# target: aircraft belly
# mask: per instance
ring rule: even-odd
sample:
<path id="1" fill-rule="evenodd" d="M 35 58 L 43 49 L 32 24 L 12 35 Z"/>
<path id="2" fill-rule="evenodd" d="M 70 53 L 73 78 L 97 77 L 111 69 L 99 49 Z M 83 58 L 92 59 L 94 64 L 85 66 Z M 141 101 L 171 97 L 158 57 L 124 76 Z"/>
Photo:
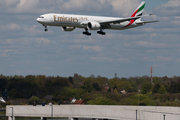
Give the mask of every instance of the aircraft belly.
<path id="1" fill-rule="evenodd" d="M 75 23 L 65 22 L 52 22 L 45 25 L 54 26 L 63 26 L 76 27 L 82 27 L 79 23 Z"/>

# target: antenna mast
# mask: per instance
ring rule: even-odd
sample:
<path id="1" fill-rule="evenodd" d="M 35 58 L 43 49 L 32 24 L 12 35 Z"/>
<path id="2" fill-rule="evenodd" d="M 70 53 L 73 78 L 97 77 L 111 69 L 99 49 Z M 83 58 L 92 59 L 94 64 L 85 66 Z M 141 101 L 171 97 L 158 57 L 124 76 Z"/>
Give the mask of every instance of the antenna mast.
<path id="1" fill-rule="evenodd" d="M 154 85 L 153 80 L 152 74 L 153 76 L 153 70 L 154 72 L 152 65 L 151 67 L 151 71 L 150 69 L 151 75 L 151 84 Z"/>

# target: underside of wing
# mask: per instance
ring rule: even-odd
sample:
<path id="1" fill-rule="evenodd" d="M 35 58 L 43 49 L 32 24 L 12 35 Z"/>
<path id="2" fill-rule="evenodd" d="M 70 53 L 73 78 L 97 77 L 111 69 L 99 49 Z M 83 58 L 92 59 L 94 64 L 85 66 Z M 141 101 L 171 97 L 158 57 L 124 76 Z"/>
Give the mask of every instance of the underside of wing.
<path id="1" fill-rule="evenodd" d="M 144 24 L 149 23 L 160 22 L 158 21 L 147 21 L 145 22 L 141 21 L 136 23 L 137 24 Z"/>
<path id="2" fill-rule="evenodd" d="M 141 18 L 138 16 L 136 17 L 123 18 L 115 20 L 101 21 L 100 24 L 106 24 L 115 23 L 119 23 L 127 21 L 135 20 Z"/>

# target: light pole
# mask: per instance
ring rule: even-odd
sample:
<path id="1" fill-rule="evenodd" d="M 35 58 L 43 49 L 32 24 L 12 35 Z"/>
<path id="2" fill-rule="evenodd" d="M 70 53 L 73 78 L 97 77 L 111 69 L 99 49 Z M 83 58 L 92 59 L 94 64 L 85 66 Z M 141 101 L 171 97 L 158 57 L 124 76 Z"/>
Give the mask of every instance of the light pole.
<path id="1" fill-rule="evenodd" d="M 162 115 L 164 116 L 164 120 L 165 120 L 165 116 L 167 115 Z"/>
<path id="2" fill-rule="evenodd" d="M 51 107 L 51 120 L 53 119 L 53 104 Z"/>

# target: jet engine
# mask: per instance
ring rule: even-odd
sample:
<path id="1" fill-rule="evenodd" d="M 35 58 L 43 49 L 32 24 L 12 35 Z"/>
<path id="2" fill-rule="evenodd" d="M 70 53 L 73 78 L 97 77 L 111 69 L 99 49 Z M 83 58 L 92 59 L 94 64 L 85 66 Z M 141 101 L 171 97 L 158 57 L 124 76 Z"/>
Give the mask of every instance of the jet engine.
<path id="1" fill-rule="evenodd" d="M 87 26 L 88 29 L 91 30 L 96 30 L 100 29 L 101 25 L 97 22 L 89 22 Z"/>
<path id="2" fill-rule="evenodd" d="M 72 31 L 76 28 L 74 27 L 62 27 L 62 30 L 65 31 Z"/>

